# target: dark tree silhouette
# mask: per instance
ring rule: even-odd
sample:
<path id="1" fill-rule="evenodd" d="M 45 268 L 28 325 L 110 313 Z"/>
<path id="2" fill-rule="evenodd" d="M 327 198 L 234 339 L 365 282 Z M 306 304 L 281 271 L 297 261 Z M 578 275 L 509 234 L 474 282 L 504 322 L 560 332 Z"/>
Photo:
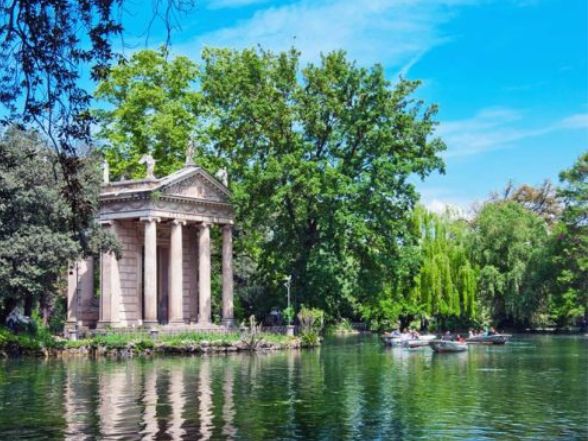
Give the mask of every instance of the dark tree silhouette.
<path id="1" fill-rule="evenodd" d="M 57 154 L 65 181 L 64 192 L 74 214 L 71 227 L 84 246 L 86 241 L 84 236 L 93 216 L 95 203 L 82 191 L 80 148 L 91 144 L 91 129 L 94 119 L 89 111 L 92 95 L 79 84 L 83 69 L 89 69 L 92 80 L 97 81 L 105 78 L 114 59 L 120 56 L 113 51 L 112 38 L 123 34 L 123 0 L 0 0 L 0 102 L 4 109 L 0 114 L 0 120 L 4 126 L 15 126 L 25 129 L 34 128 L 44 134 L 44 138 Z M 181 11 L 186 11 L 193 3 L 189 0 L 152 0 L 152 19 L 146 25 L 147 35 L 155 20 L 163 20 L 167 32 L 166 45 L 170 40 L 170 35 L 175 23 L 179 23 L 176 14 Z"/>

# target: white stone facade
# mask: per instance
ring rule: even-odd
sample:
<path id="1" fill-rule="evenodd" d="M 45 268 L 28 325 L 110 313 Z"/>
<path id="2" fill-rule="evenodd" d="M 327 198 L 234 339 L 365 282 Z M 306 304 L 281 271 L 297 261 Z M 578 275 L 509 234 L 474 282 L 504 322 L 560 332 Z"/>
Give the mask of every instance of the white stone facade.
<path id="1" fill-rule="evenodd" d="M 73 264 L 68 275 L 68 329 L 74 332 L 79 329 L 106 328 L 148 328 L 161 325 L 212 329 L 211 292 L 211 228 L 221 228 L 222 282 L 222 323 L 231 327 L 233 320 L 232 227 L 233 223 L 233 211 L 229 201 L 230 195 L 227 187 L 199 167 L 190 165 L 165 178 L 107 183 L 101 188 L 99 221 L 116 236 L 122 248 L 122 255 L 118 258 L 112 253 L 102 254 L 98 263 L 91 259 Z M 94 286 L 94 279 L 99 279 L 99 288 Z M 99 270 L 99 278 L 93 273 Z"/>

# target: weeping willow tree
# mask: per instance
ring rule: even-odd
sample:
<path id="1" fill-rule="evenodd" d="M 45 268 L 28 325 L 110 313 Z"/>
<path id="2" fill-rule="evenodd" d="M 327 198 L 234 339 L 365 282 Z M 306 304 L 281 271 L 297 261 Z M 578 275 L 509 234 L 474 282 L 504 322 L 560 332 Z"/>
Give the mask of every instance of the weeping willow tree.
<path id="1" fill-rule="evenodd" d="M 476 298 L 478 271 L 476 265 L 472 263 L 468 254 L 471 231 L 467 222 L 461 219 L 457 219 L 449 212 L 439 215 L 429 212 L 422 207 L 417 207 L 414 212 L 414 228 L 420 233 L 421 267 L 410 293 L 414 303 L 419 305 L 423 315 L 445 324 L 448 319 L 464 321 L 469 321 L 476 317 Z"/>

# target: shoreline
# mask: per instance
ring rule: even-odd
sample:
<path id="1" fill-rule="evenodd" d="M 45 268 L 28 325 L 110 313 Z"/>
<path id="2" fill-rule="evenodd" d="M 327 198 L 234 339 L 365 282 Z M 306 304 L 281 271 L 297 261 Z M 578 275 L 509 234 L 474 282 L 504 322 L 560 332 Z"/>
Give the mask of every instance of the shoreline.
<path id="1" fill-rule="evenodd" d="M 198 356 L 203 355 L 222 355 L 236 353 L 244 353 L 269 352 L 304 348 L 299 339 L 295 339 L 291 342 L 283 344 L 267 342 L 263 342 L 255 347 L 250 347 L 245 343 L 226 344 L 213 342 L 205 342 L 181 345 L 156 344 L 152 347 L 141 347 L 131 344 L 121 348 L 115 348 L 104 345 L 85 345 L 78 347 L 51 348 L 31 349 L 16 347 L 0 350 L 0 359 L 12 359 L 24 357 L 31 358 L 49 358 L 58 359 L 81 358 L 97 359 L 102 358 L 124 358 L 182 355 Z"/>
<path id="2" fill-rule="evenodd" d="M 224 334 L 196 333 L 184 333 L 173 335 L 161 335 L 155 338 L 145 334 L 123 334 L 111 333 L 78 340 L 68 340 L 51 335 L 37 336 L 4 333 L 0 337 L 0 358 L 15 358 L 24 357 L 47 358 L 119 358 L 148 357 L 164 355 L 186 355 L 221 354 L 244 352 L 263 352 L 314 347 L 300 337 L 266 333 Z"/>

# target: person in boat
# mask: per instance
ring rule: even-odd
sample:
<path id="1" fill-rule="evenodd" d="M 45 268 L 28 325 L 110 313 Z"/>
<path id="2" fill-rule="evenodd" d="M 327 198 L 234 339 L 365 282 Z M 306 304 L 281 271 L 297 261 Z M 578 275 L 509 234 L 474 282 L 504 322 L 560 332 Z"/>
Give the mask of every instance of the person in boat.
<path id="1" fill-rule="evenodd" d="M 391 336 L 394 337 L 400 337 L 401 335 L 400 331 L 397 329 L 396 329 L 392 331 Z"/>
<path id="2" fill-rule="evenodd" d="M 442 340 L 452 340 L 452 335 L 450 331 L 446 331 L 442 338 Z"/>
<path id="3" fill-rule="evenodd" d="M 458 333 L 455 340 L 460 343 L 463 343 L 465 341 L 463 337 L 459 334 Z"/>
<path id="4" fill-rule="evenodd" d="M 472 329 L 469 329 L 468 336 L 470 338 L 475 337 L 476 335 L 476 331 Z"/>

